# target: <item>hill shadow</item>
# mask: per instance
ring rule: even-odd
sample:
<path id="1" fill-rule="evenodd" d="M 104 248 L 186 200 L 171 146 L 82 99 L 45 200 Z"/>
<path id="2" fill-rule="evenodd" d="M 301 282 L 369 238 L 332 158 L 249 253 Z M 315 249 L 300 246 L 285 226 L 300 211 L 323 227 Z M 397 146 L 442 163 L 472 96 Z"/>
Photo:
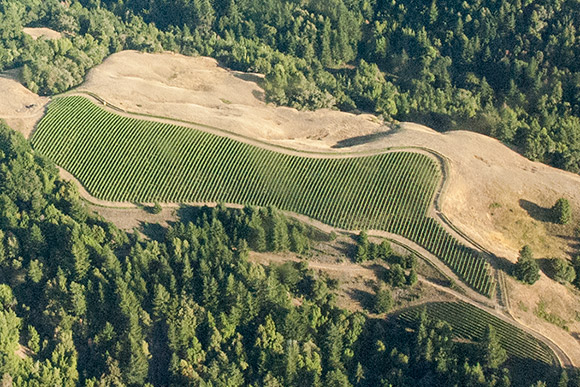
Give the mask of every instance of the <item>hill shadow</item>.
<path id="1" fill-rule="evenodd" d="M 526 211 L 533 219 L 543 222 L 552 222 L 551 213 L 551 208 L 542 207 L 534 203 L 524 199 L 520 199 L 519 202 L 520 207 Z"/>
<path id="2" fill-rule="evenodd" d="M 394 130 L 390 130 L 390 131 L 374 133 L 365 135 L 357 136 L 338 141 L 330 147 L 335 149 L 346 148 L 355 146 L 375 141 L 385 138 L 394 133 Z"/>

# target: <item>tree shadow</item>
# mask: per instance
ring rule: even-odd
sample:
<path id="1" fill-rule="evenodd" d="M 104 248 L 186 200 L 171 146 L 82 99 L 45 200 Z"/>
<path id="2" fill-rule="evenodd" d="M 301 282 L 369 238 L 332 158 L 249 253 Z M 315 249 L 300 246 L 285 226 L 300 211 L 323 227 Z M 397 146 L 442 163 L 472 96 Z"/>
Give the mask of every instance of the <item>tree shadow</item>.
<path id="1" fill-rule="evenodd" d="M 335 244 L 335 249 L 340 253 L 347 257 L 351 258 L 355 256 L 356 252 L 356 245 L 352 243 L 350 243 L 346 241 L 337 241 Z"/>
<path id="2" fill-rule="evenodd" d="M 534 203 L 524 199 L 520 199 L 519 202 L 520 207 L 525 210 L 528 214 L 530 216 L 534 219 L 543 222 L 552 222 L 551 212 L 551 208 L 547 208 L 539 206 Z"/>
<path id="3" fill-rule="evenodd" d="M 365 310 L 369 311 L 373 311 L 374 303 L 374 296 L 371 292 L 365 291 L 358 289 L 351 289 L 346 292 L 350 297 L 361 305 Z"/>
<path id="4" fill-rule="evenodd" d="M 450 115 L 442 113 L 432 112 L 425 113 L 415 113 L 404 117 L 404 120 L 414 122 L 431 128 L 439 132 L 445 132 L 451 130 L 457 129 L 457 123 Z"/>
<path id="5" fill-rule="evenodd" d="M 198 220 L 202 218 L 204 214 L 209 218 L 214 207 L 202 206 L 198 206 L 182 205 L 176 210 L 176 214 L 180 222 L 186 224 L 190 222 L 196 224 Z"/>
<path id="6" fill-rule="evenodd" d="M 148 238 L 152 240 L 160 241 L 164 240 L 166 233 L 167 229 L 163 226 L 158 223 L 150 223 L 141 221 L 139 224 L 139 230 Z"/>
<path id="7" fill-rule="evenodd" d="M 388 279 L 389 270 L 387 268 L 382 265 L 378 263 L 373 263 L 367 267 L 372 270 L 375 274 L 377 278 L 378 279 L 384 281 Z"/>
<path id="8" fill-rule="evenodd" d="M 266 102 L 265 93 L 257 90 L 252 90 L 252 94 L 255 98 L 259 100 L 259 101 Z"/>
<path id="9" fill-rule="evenodd" d="M 535 259 L 541 271 L 545 274 L 550 278 L 554 280 L 553 275 L 550 264 L 551 258 L 537 258 Z"/>
<path id="10" fill-rule="evenodd" d="M 548 364 L 534 359 L 512 356 L 502 365 L 509 369 L 512 381 L 512 385 L 517 386 L 515 385 L 527 386 L 531 385 L 539 380 L 545 381 L 549 385 L 556 385 L 560 370 L 558 366 Z"/>

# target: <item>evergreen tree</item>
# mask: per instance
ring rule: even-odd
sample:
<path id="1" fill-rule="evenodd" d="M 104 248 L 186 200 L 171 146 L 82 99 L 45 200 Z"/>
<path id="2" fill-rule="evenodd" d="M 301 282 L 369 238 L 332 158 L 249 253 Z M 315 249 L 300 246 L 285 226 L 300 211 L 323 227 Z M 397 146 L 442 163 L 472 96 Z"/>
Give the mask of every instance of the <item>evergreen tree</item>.
<path id="1" fill-rule="evenodd" d="M 298 227 L 293 226 L 291 229 L 289 240 L 290 238 L 290 250 L 299 254 L 303 254 L 308 248 L 308 239 L 299 231 Z"/>
<path id="2" fill-rule="evenodd" d="M 555 280 L 561 283 L 573 282 L 576 277 L 576 273 L 574 267 L 567 261 L 563 259 L 557 258 L 553 258 L 549 260 L 548 267 L 548 274 Z"/>
<path id="3" fill-rule="evenodd" d="M 377 258 L 385 260 L 388 260 L 391 256 L 393 252 L 390 244 L 388 240 L 384 240 L 378 245 L 377 254 Z"/>
<path id="4" fill-rule="evenodd" d="M 4 234 L 2 230 L 0 228 L 0 263 L 1 265 L 5 258 L 4 237 Z"/>
<path id="5" fill-rule="evenodd" d="M 565 369 L 564 368 L 561 372 L 560 377 L 558 383 L 558 387 L 568 387 L 569 382 L 569 378 L 567 373 Z"/>
<path id="6" fill-rule="evenodd" d="M 398 264 L 393 264 L 391 266 L 387 276 L 388 283 L 392 286 L 395 287 L 400 287 L 406 284 L 407 280 L 403 268 Z"/>
<path id="7" fill-rule="evenodd" d="M 407 278 L 407 285 L 412 286 L 417 283 L 418 279 L 416 271 L 414 268 L 412 268 L 409 273 L 409 274 Z"/>
<path id="8" fill-rule="evenodd" d="M 387 288 L 383 287 L 376 291 L 374 302 L 374 309 L 375 313 L 385 313 L 390 311 L 393 305 L 393 299 L 390 292 Z"/>
<path id="9" fill-rule="evenodd" d="M 360 263 L 365 261 L 369 259 L 369 243 L 367 234 L 365 230 L 361 230 L 359 234 L 357 240 L 357 249 L 355 259 L 356 262 Z"/>
<path id="10" fill-rule="evenodd" d="M 502 346 L 494 328 L 489 323 L 479 345 L 483 365 L 490 369 L 498 369 L 507 359 L 507 355 L 505 350 Z"/>
<path id="11" fill-rule="evenodd" d="M 71 251 L 73 262 L 73 271 L 76 279 L 80 281 L 84 279 L 90 267 L 89 253 L 86 247 L 83 242 L 78 241 L 72 246 Z"/>
<path id="12" fill-rule="evenodd" d="M 556 202 L 552 208 L 552 217 L 554 222 L 560 224 L 566 224 L 570 222 L 571 218 L 571 209 L 570 204 L 568 200 L 564 198 L 559 198 Z"/>
<path id="13" fill-rule="evenodd" d="M 539 267 L 533 255 L 531 248 L 526 244 L 520 251 L 519 257 L 517 262 L 515 266 L 514 273 L 516 277 L 521 281 L 528 284 L 532 284 L 536 282 L 540 277 L 539 271 Z"/>
<path id="14" fill-rule="evenodd" d="M 251 214 L 251 219 L 248 226 L 249 230 L 248 241 L 249 246 L 254 250 L 259 251 L 265 251 L 267 247 L 266 234 L 261 220 L 259 216 L 255 212 Z"/>

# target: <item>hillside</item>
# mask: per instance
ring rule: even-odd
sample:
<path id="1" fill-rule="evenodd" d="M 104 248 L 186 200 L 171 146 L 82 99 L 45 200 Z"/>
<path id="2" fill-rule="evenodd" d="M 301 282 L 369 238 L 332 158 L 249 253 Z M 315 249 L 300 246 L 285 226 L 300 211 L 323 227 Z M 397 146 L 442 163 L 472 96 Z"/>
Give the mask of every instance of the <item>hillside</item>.
<path id="1" fill-rule="evenodd" d="M 0 89 L 6 97 L 0 98 L 0 117 L 5 120 L 8 125 L 14 129 L 19 131 L 26 136 L 30 134 L 34 126 L 40 119 L 44 113 L 44 107 L 49 100 L 47 97 L 41 97 L 24 87 L 17 79 L 18 71 L 7 71 L 0 74 Z"/>
<path id="2" fill-rule="evenodd" d="M 446 190 L 441 199 L 441 210 L 452 222 L 476 241 L 500 257 L 514 263 L 521 245 L 530 244 L 538 257 L 569 256 L 574 250 L 576 220 L 568 226 L 559 226 L 544 222 L 545 212 L 560 196 L 569 198 L 577 213 L 580 208 L 580 177 L 527 159 L 494 139 L 468 131 L 438 132 L 423 126 L 404 122 L 398 130 L 392 130 L 369 115 L 358 115 L 326 110 L 307 112 L 266 104 L 263 100 L 263 91 L 256 82 L 261 78 L 255 74 L 246 75 L 221 68 L 212 58 L 186 57 L 175 54 L 145 54 L 134 52 L 123 52 L 111 56 L 88 74 L 87 81 L 78 89 L 94 92 L 108 101 L 129 111 L 171 117 L 219 127 L 242 135 L 304 150 L 325 151 L 352 151 L 378 149 L 394 146 L 415 146 L 426 147 L 442 154 L 449 160 L 450 170 Z M 571 332 L 580 332 L 580 325 L 576 320 L 575 310 L 580 298 L 569 290 L 544 276 L 530 288 L 508 278 L 513 315 L 548 335 L 576 358 L 580 360 L 580 345 L 567 333 L 540 319 L 533 313 L 539 302 L 544 299 L 549 311 L 568 321 Z"/>
<path id="3" fill-rule="evenodd" d="M 394 146 L 415 146 L 426 147 L 442 154 L 448 159 L 450 167 L 445 193 L 441 199 L 442 212 L 456 225 L 476 241 L 499 256 L 513 262 L 520 247 L 527 242 L 533 247 L 537 257 L 566 256 L 571 252 L 575 222 L 566 227 L 552 225 L 541 221 L 544 212 L 560 196 L 568 197 L 577 210 L 580 179 L 575 175 L 527 160 L 496 140 L 467 131 L 440 133 L 420 125 L 404 123 L 394 131 L 371 115 L 356 115 L 327 110 L 308 112 L 263 103 L 263 90 L 257 85 L 260 75 L 239 73 L 220 68 L 213 59 L 172 54 L 143 54 L 135 52 L 122 52 L 112 56 L 89 73 L 86 82 L 78 89 L 95 93 L 110 103 L 130 111 L 179 119 L 215 126 L 241 135 L 303 150 L 335 152 L 379 149 Z M 570 332 L 580 332 L 580 328 L 575 319 L 575 308 L 579 301 L 574 293 L 543 276 L 535 286 L 528 287 L 508 279 L 513 314 L 527 324 L 545 333 L 575 359 L 580 359 L 580 346 L 569 334 L 536 317 L 533 312 L 540 300 L 546 301 L 548 310 L 567 320 Z M 28 133 L 31 128 L 22 126 L 23 133 Z"/>
<path id="4" fill-rule="evenodd" d="M 437 151 L 449 159 L 451 167 L 447 191 L 442 200 L 444 213 L 477 241 L 498 255 L 515 260 L 517 252 L 524 243 L 530 243 L 538 255 L 564 255 L 570 251 L 566 238 L 557 238 L 558 234 L 571 234 L 572 230 L 555 228 L 539 222 L 528 214 L 527 207 L 535 216 L 542 211 L 534 206 L 549 207 L 561 196 L 568 197 L 577 207 L 580 203 L 580 177 L 526 159 L 494 139 L 467 131 L 440 133 L 423 126 L 403 123 L 400 130 L 392 130 L 372 115 L 356 115 L 324 109 L 313 112 L 273 106 L 263 102 L 263 90 L 255 83 L 260 77 L 254 74 L 242 74 L 219 67 L 214 59 L 173 54 L 149 54 L 127 51 L 113 55 L 90 72 L 85 83 L 77 89 L 93 92 L 113 104 L 130 111 L 192 121 L 221 128 L 242 135 L 304 150 L 334 151 L 347 149 L 334 147 L 355 143 L 347 150 L 377 149 L 394 146 L 421 146 Z"/>

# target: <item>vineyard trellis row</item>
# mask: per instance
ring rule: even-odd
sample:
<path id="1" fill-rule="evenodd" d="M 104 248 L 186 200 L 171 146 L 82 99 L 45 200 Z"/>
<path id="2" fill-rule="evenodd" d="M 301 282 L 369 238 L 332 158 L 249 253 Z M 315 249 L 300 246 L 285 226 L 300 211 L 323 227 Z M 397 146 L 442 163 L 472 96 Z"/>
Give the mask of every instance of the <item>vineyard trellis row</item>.
<path id="1" fill-rule="evenodd" d="M 528 333 L 509 323 L 471 304 L 461 301 L 457 302 L 435 302 L 417 306 L 405 311 L 399 316 L 399 320 L 405 323 L 413 323 L 419 319 L 420 313 L 424 310 L 429 318 L 447 322 L 452 328 L 453 334 L 460 338 L 476 342 L 482 338 L 488 324 L 492 325 L 495 329 L 501 345 L 506 351 L 509 356 L 532 359 L 551 366 L 556 360 L 553 353 L 547 345 L 538 340 Z"/>
<path id="2" fill-rule="evenodd" d="M 272 205 L 284 210 L 303 214 L 333 226 L 348 229 L 373 229 L 396 233 L 417 243 L 446 263 L 460 278 L 480 293 L 490 296 L 494 288 L 488 263 L 475 251 L 461 244 L 434 219 L 427 214 L 442 176 L 437 162 L 420 152 L 396 151 L 370 156 L 330 158 L 288 155 L 187 127 L 136 119 L 108 112 L 80 95 L 54 99 L 31 141 L 35 149 L 74 175 L 93 196 L 107 201 L 168 202 L 224 202 L 248 205 Z"/>

